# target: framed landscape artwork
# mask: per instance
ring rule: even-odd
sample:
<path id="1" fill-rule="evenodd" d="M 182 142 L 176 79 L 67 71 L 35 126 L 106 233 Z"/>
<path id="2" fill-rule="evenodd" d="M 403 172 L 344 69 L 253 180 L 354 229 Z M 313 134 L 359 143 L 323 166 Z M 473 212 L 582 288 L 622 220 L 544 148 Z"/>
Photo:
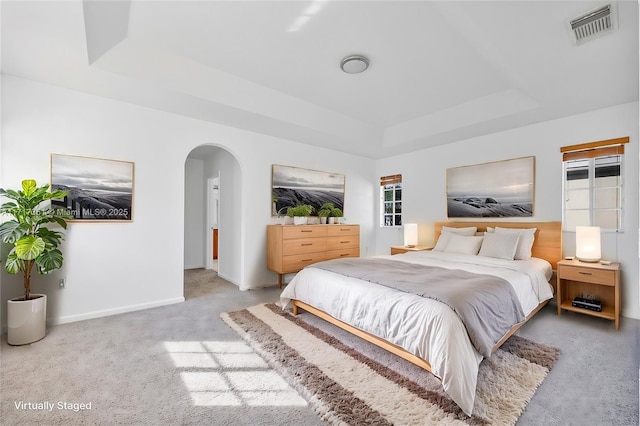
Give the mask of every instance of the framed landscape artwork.
<path id="1" fill-rule="evenodd" d="M 134 176 L 134 163 L 130 162 L 86 157 L 55 154 L 51 154 L 51 186 L 53 190 L 66 190 L 69 194 L 62 200 L 52 200 L 52 207 L 65 208 L 72 217 L 71 221 L 132 221 L 133 192 Z"/>
<path id="2" fill-rule="evenodd" d="M 312 205 L 315 214 L 325 202 L 331 202 L 336 207 L 344 211 L 345 176 L 340 174 L 273 164 L 272 169 L 272 215 L 274 216 L 286 214 L 287 208 L 302 204 Z"/>
<path id="3" fill-rule="evenodd" d="M 489 217 L 533 217 L 534 198 L 535 156 L 526 157 L 475 165 L 450 168 L 446 170 L 447 214 L 448 218 Z"/>

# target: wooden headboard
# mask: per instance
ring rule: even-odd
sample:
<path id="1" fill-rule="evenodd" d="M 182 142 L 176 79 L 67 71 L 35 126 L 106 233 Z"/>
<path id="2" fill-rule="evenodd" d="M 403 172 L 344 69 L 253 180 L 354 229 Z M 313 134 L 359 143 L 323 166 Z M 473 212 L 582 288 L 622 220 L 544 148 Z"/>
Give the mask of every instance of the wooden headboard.
<path id="1" fill-rule="evenodd" d="M 438 240 L 443 226 L 452 227 L 467 227 L 476 226 L 478 232 L 485 232 L 487 227 L 520 228 L 537 228 L 534 243 L 532 247 L 532 256 L 546 260 L 551 264 L 553 269 L 557 269 L 557 262 L 562 259 L 562 225 L 560 221 L 555 221 L 551 222 L 436 222 L 434 232 L 434 241 Z"/>

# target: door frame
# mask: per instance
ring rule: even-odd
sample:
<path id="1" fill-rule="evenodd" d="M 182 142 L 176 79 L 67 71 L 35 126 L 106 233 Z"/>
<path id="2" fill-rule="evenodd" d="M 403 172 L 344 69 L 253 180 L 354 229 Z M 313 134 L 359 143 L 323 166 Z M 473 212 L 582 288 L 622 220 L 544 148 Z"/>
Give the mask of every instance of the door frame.
<path id="1" fill-rule="evenodd" d="M 220 173 L 218 170 L 217 175 L 207 178 L 207 197 L 206 220 L 206 260 L 205 264 L 206 269 L 213 269 L 213 234 L 212 230 L 216 227 L 220 230 L 220 210 L 219 206 L 220 194 Z M 216 216 L 217 218 L 217 222 L 213 219 L 214 213 L 212 205 L 213 204 L 216 181 L 217 181 L 218 200 Z M 218 247 L 218 271 L 220 267 L 220 247 Z M 218 236 L 218 241 L 220 241 L 219 234 Z"/>

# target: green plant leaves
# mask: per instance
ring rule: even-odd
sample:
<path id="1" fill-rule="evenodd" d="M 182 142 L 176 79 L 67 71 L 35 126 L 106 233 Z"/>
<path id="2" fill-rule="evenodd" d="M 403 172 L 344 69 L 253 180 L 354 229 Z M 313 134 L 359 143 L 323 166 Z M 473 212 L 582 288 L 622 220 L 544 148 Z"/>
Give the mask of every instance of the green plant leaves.
<path id="1" fill-rule="evenodd" d="M 16 254 L 20 259 L 27 260 L 33 260 L 40 256 L 44 250 L 46 245 L 43 239 L 35 235 L 29 235 L 22 238 L 15 243 L 15 248 Z"/>
<path id="2" fill-rule="evenodd" d="M 37 185 L 35 180 L 23 180 L 22 183 L 22 189 L 24 194 L 27 198 L 31 198 L 32 194 L 37 190 Z"/>
<path id="3" fill-rule="evenodd" d="M 36 265 L 37 263 L 39 273 L 46 274 L 54 270 L 61 268 L 63 263 L 63 256 L 60 250 L 54 249 L 43 252 L 36 260 Z"/>
<path id="4" fill-rule="evenodd" d="M 37 234 L 45 243 L 46 250 L 56 249 L 60 244 L 62 240 L 63 235 L 59 232 L 53 231 L 47 228 L 42 227 L 38 229 Z"/>
<path id="5" fill-rule="evenodd" d="M 287 214 L 289 217 L 300 216 L 308 216 L 312 214 L 314 209 L 311 205 L 308 205 L 304 204 L 302 205 L 297 205 L 293 207 L 289 207 L 287 210 Z"/>
<path id="6" fill-rule="evenodd" d="M 15 246 L 8 255 L 5 263 L 5 267 L 6 271 L 10 274 L 16 274 L 24 269 L 24 261 L 18 258 L 15 252 Z"/>
<path id="7" fill-rule="evenodd" d="M 0 240 L 5 243 L 13 244 L 24 235 L 28 232 L 28 227 L 20 225 L 16 220 L 12 220 L 0 224 Z"/>

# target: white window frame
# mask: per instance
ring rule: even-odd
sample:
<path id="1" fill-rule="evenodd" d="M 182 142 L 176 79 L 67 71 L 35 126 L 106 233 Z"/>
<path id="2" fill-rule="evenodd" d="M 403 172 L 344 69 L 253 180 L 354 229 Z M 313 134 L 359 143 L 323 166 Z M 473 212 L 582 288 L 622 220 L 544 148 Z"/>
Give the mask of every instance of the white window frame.
<path id="1" fill-rule="evenodd" d="M 380 192 L 380 227 L 385 228 L 397 228 L 402 227 L 402 194 L 399 200 L 396 199 L 396 191 L 400 190 L 401 195 L 402 193 L 402 179 L 401 175 L 394 175 L 395 179 L 394 183 L 384 184 L 385 178 L 389 178 L 392 176 L 381 177 Z M 391 201 L 386 201 L 385 194 L 392 186 L 391 191 L 393 195 Z M 393 224 L 389 225 L 386 224 L 386 216 L 390 216 L 394 217 Z M 385 207 L 386 203 L 391 203 L 392 207 L 392 212 L 387 214 Z M 396 207 L 397 203 L 400 203 L 400 212 L 396 211 Z M 400 219 L 400 224 L 397 224 L 395 219 L 398 215 Z"/>
<path id="2" fill-rule="evenodd" d="M 572 162 L 579 161 L 587 162 L 588 182 L 588 223 L 582 223 L 578 225 L 595 226 L 595 213 L 599 210 L 613 210 L 611 209 L 601 209 L 596 206 L 596 178 L 595 174 L 596 170 L 596 160 L 619 155 L 620 172 L 617 189 L 620 202 L 619 207 L 614 210 L 619 211 L 619 220 L 617 228 L 608 228 L 600 227 L 603 232 L 623 232 L 625 204 L 624 193 L 624 146 L 621 144 L 629 142 L 627 137 L 608 141 L 594 142 L 593 143 L 561 148 L 561 151 L 565 153 L 563 157 L 562 178 L 562 189 L 563 201 L 562 208 L 563 230 L 575 233 L 575 229 L 568 228 L 567 213 L 571 211 L 586 210 L 584 209 L 567 209 L 568 196 L 567 191 L 568 182 L 567 177 L 568 167 Z M 618 142 L 615 144 L 606 145 L 611 142 Z"/>

